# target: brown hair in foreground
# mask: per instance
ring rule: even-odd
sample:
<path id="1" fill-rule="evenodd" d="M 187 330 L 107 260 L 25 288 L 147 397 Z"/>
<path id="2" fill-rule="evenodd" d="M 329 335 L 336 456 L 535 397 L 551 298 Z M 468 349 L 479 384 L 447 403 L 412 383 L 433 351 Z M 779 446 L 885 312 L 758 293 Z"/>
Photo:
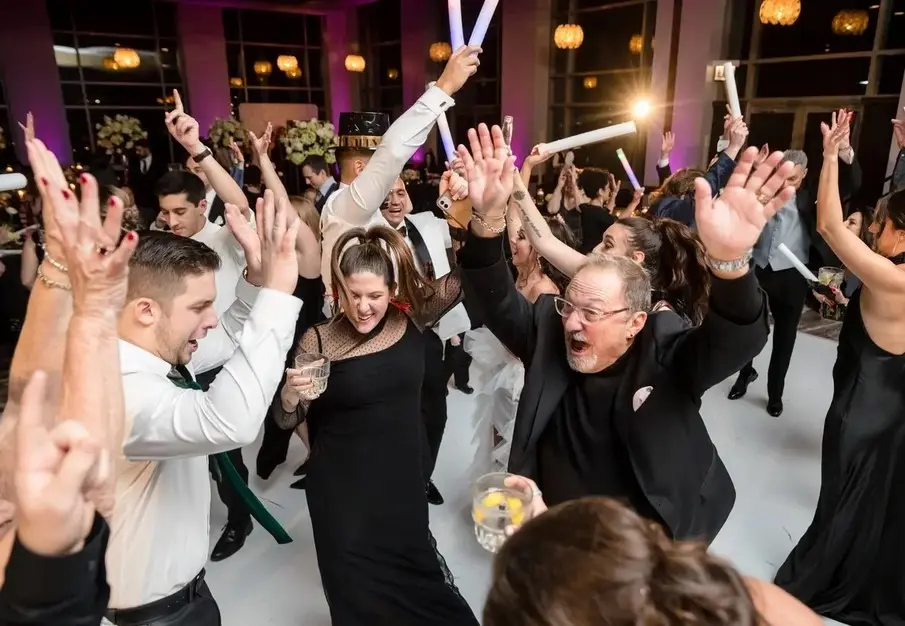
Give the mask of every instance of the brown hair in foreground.
<path id="1" fill-rule="evenodd" d="M 304 223 L 311 229 L 317 239 L 320 240 L 320 217 L 313 202 L 307 197 L 300 195 L 289 196 L 290 204 Z"/>
<path id="2" fill-rule="evenodd" d="M 759 626 L 763 624 L 743 577 L 725 561 L 709 554 L 704 543 L 670 541 L 659 525 L 647 521 L 628 508 L 608 498 L 595 497 L 566 502 L 530 521 L 504 544 L 494 563 L 492 585 L 484 609 L 483 626 L 675 626 L 685 624 L 703 625 Z"/>

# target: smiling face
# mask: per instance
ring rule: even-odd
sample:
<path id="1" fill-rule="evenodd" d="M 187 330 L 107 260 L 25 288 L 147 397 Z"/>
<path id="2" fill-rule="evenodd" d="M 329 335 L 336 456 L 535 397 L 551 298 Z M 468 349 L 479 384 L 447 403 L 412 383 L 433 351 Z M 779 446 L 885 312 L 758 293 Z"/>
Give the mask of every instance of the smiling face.
<path id="1" fill-rule="evenodd" d="M 402 223 L 405 217 L 411 213 L 413 207 L 404 183 L 401 178 L 397 178 L 381 209 L 382 215 L 393 228 L 398 228 Z"/>
<path id="2" fill-rule="evenodd" d="M 510 247 L 512 254 L 512 263 L 517 267 L 527 269 L 533 267 L 537 262 L 537 256 L 526 235 L 523 229 L 519 229 L 518 232 L 511 236 L 509 240 Z"/>
<path id="3" fill-rule="evenodd" d="M 351 302 L 344 302 L 343 309 L 356 331 L 362 334 L 366 334 L 372 331 L 385 317 L 390 303 L 391 286 L 387 284 L 383 277 L 371 272 L 363 271 L 344 276 L 344 280 Z"/>

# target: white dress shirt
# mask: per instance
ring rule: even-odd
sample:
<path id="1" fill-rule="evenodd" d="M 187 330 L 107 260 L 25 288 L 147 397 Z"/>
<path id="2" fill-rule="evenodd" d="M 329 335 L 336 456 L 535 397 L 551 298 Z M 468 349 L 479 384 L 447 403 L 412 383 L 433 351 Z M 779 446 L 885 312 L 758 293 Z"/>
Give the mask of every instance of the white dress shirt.
<path id="1" fill-rule="evenodd" d="M 220 226 L 206 220 L 204 227 L 191 238 L 207 245 L 217 253 L 221 260 L 221 266 L 215 275 L 217 294 L 214 306 L 218 316 L 222 316 L 235 300 L 237 296 L 236 289 L 245 267 L 246 263 L 243 249 L 229 228 Z"/>
<path id="2" fill-rule="evenodd" d="M 454 105 L 454 101 L 442 90 L 435 86 L 426 91 L 413 106 L 404 113 L 390 126 L 374 154 L 360 175 L 348 186 L 343 185 L 328 198 L 321 215 L 322 249 L 322 275 L 326 287 L 327 301 L 332 300 L 330 262 L 334 244 L 344 232 L 356 227 L 390 226 L 379 210 L 405 165 L 418 148 L 422 146 L 440 114 Z"/>
<path id="3" fill-rule="evenodd" d="M 187 367 L 193 374 L 224 365 L 208 392 L 179 388 L 167 377 L 172 365 L 129 342 L 119 342 L 125 401 L 125 431 L 123 455 L 117 462 L 117 488 L 110 543 L 107 552 L 107 574 L 111 589 L 110 608 L 118 609 L 135 607 L 169 596 L 190 582 L 207 563 L 211 490 L 207 456 L 248 445 L 256 438 L 282 376 L 285 357 L 292 344 L 295 325 L 302 303 L 295 297 L 269 289 L 261 289 L 252 308 L 257 289 L 243 281 L 235 288 L 238 298 L 221 319 L 221 325 L 209 332 Z"/>

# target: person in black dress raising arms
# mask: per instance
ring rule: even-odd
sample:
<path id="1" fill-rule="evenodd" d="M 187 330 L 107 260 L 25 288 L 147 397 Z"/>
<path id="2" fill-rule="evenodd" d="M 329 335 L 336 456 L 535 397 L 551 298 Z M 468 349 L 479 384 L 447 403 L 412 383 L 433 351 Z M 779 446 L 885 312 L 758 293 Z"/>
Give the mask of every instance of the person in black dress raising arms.
<path id="1" fill-rule="evenodd" d="M 834 371 L 834 396 L 825 421 L 822 451 L 822 483 L 814 520 L 776 575 L 776 583 L 824 616 L 853 626 L 905 624 L 905 572 L 900 561 L 905 547 L 905 491 L 905 455 L 902 451 L 905 443 L 905 372 L 905 192 L 895 192 L 889 199 L 886 210 L 879 211 L 870 230 L 876 237 L 873 251 L 846 225 L 838 188 L 838 146 L 849 139 L 851 112 L 834 113 L 832 126 L 822 125 L 824 136 L 824 160 L 820 176 L 817 205 L 818 231 L 846 268 L 861 280 L 864 286 L 852 296 L 842 328 Z"/>
<path id="2" fill-rule="evenodd" d="M 424 330 L 459 301 L 460 285 L 456 271 L 430 284 L 423 282 L 402 235 L 389 228 L 351 229 L 339 237 L 331 255 L 331 283 L 342 312 L 303 333 L 296 353 L 321 353 L 331 360 L 328 387 L 322 395 L 309 403 L 299 397 L 311 381 L 292 368 L 280 395 L 283 411 L 279 425 L 288 429 L 307 421 L 312 448 L 308 463 L 307 498 L 322 581 L 334 626 L 384 625 L 391 626 L 477 626 L 477 621 L 455 586 L 429 530 L 428 506 L 421 469 L 423 439 L 420 402 L 424 365 Z"/>

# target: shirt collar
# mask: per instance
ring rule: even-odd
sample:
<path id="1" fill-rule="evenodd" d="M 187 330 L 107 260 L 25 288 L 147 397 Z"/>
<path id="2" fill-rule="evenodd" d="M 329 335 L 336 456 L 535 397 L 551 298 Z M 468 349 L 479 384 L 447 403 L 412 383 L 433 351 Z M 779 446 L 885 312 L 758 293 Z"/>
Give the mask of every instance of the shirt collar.
<path id="1" fill-rule="evenodd" d="M 325 182 L 321 185 L 318 190 L 321 195 L 326 195 L 327 191 L 336 183 L 333 177 L 328 177 Z"/>
<path id="2" fill-rule="evenodd" d="M 166 377 L 171 371 L 173 366 L 157 356 L 134 344 L 120 338 L 119 343 L 119 349 L 122 374 L 145 372 Z"/>

